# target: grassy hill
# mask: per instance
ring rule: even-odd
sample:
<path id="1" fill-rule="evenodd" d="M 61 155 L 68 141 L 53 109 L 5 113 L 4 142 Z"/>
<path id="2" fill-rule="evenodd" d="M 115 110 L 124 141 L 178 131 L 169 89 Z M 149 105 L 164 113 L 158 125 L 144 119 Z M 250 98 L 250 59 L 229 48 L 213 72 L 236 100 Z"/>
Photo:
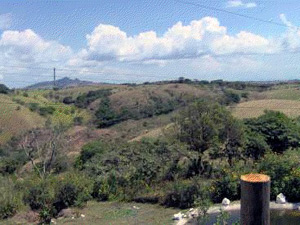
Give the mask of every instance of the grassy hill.
<path id="1" fill-rule="evenodd" d="M 37 127 L 42 126 L 45 122 L 45 118 L 35 113 L 30 111 L 27 107 L 22 106 L 14 102 L 10 96 L 0 94 L 0 144 L 10 140 L 11 137 L 19 134 L 27 130 Z"/>
<path id="2" fill-rule="evenodd" d="M 62 123 L 66 125 L 70 125 L 74 122 L 74 118 L 78 117 L 82 118 L 83 123 L 87 122 L 90 118 L 90 115 L 83 109 L 77 109 L 76 107 L 70 106 L 57 102 L 51 101 L 43 96 L 49 91 L 27 91 L 25 92 L 20 91 L 7 95 L 0 95 L 0 145 L 8 141 L 14 136 L 20 135 L 24 132 L 37 127 L 43 127 L 47 119 L 50 118 L 53 124 L 57 124 Z M 51 106 L 52 112 L 47 113 L 47 109 Z M 38 108 L 33 110 L 33 106 Z"/>

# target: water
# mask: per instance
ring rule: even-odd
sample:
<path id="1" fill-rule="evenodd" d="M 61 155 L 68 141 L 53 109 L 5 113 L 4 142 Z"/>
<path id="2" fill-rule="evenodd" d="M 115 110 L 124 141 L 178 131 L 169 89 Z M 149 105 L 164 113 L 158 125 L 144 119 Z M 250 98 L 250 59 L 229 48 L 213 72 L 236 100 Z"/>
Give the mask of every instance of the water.
<path id="1" fill-rule="evenodd" d="M 271 225 L 300 225 L 300 211 L 290 210 L 271 210 Z M 235 222 L 239 221 L 240 217 L 240 211 L 232 211 L 228 214 L 230 214 L 230 218 L 228 221 L 228 223 L 229 225 Z M 211 214 L 208 222 L 202 224 L 205 225 L 211 225 L 215 223 L 216 221 L 216 216 L 219 214 Z"/>

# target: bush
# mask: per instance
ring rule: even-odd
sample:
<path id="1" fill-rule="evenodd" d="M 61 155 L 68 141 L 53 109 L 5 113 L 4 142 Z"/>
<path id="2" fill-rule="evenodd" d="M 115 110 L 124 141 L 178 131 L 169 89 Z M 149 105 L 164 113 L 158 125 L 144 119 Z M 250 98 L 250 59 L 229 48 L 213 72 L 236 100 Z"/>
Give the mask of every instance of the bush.
<path id="1" fill-rule="evenodd" d="M 16 160 L 9 158 L 6 157 L 6 158 L 0 160 L 0 174 L 4 175 L 9 174 L 11 174 L 15 172 L 18 166 L 18 162 Z"/>
<path id="2" fill-rule="evenodd" d="M 56 109 L 54 107 L 50 106 L 45 106 L 47 107 L 40 107 L 39 109 L 39 113 L 41 116 L 52 115 L 55 111 Z"/>
<path id="3" fill-rule="evenodd" d="M 98 180 L 94 183 L 92 195 L 93 197 L 94 198 L 99 201 L 107 201 L 109 198 L 110 194 L 109 185 L 106 180 L 102 179 L 103 180 Z"/>
<path id="4" fill-rule="evenodd" d="M 75 102 L 71 96 L 67 96 L 69 97 L 65 97 L 63 100 L 63 103 L 68 105 L 71 104 L 75 103 Z"/>
<path id="5" fill-rule="evenodd" d="M 9 88 L 4 85 L 5 84 L 0 84 L 0 94 L 8 94 L 9 92 Z"/>
<path id="6" fill-rule="evenodd" d="M 75 205 L 75 203 L 78 197 L 78 190 L 76 186 L 74 184 L 70 183 L 64 183 L 66 184 L 62 184 L 58 189 L 56 195 L 56 200 L 55 204 L 57 211 L 60 211 L 61 209 L 69 207 Z"/>
<path id="7" fill-rule="evenodd" d="M 225 102 L 223 102 L 227 105 L 228 105 L 232 103 L 239 103 L 241 99 L 239 94 L 236 93 L 232 91 L 226 91 L 224 92 L 225 96 Z"/>
<path id="8" fill-rule="evenodd" d="M 79 157 L 77 158 L 75 163 L 75 167 L 82 170 L 85 163 L 96 155 L 101 155 L 106 149 L 107 148 L 105 144 L 104 144 L 100 141 L 95 141 L 87 144 L 82 147 L 82 150 Z"/>
<path id="9" fill-rule="evenodd" d="M 53 200 L 53 195 L 52 197 L 49 190 L 49 186 L 48 186 L 44 183 L 39 183 L 41 184 L 36 184 L 36 186 L 31 187 L 26 194 L 25 194 L 23 199 L 24 203 L 29 205 L 31 209 L 36 211 L 51 207 Z"/>
<path id="10" fill-rule="evenodd" d="M 265 114 L 257 118 L 247 119 L 245 122 L 251 132 L 256 133 L 263 136 L 266 142 L 274 152 L 281 153 L 285 151 L 290 148 L 295 148 L 300 147 L 300 125 L 295 121 L 284 114 L 280 112 L 272 111 L 266 111 Z"/>
<path id="11" fill-rule="evenodd" d="M 291 202 L 299 202 L 300 200 L 300 179 L 299 168 L 298 171 L 298 175 L 295 177 L 290 177 L 290 178 L 287 183 L 284 189 L 284 192 L 286 196 L 288 201 Z"/>
<path id="12" fill-rule="evenodd" d="M 212 194 L 211 192 L 212 197 L 212 201 L 215 203 L 220 203 L 224 197 L 228 198 L 231 200 L 236 200 L 240 199 L 240 183 L 238 177 L 234 177 L 229 175 L 224 174 L 221 178 L 213 183 L 212 188 Z"/>
<path id="13" fill-rule="evenodd" d="M 37 103 L 29 103 L 29 105 L 28 106 L 31 111 L 37 111 L 39 107 L 39 104 Z"/>
<path id="14" fill-rule="evenodd" d="M 294 186 L 299 184 L 299 180 L 300 174 L 299 170 L 300 166 L 300 151 L 289 151 L 282 155 L 278 155 L 273 153 L 267 154 L 261 161 L 259 165 L 259 171 L 268 175 L 271 177 L 272 184 L 271 187 L 271 199 L 276 199 L 276 197 L 279 193 L 283 193 L 288 196 L 288 200 L 292 202 L 300 199 L 300 195 L 299 186 Z"/>
<path id="15" fill-rule="evenodd" d="M 65 207 L 76 206 L 80 207 L 84 205 L 87 201 L 91 199 L 92 188 L 93 182 L 87 178 L 84 178 L 83 175 L 77 172 L 70 172 L 65 174 L 64 175 L 57 184 L 57 186 L 55 192 L 55 201 L 54 205 L 57 211 L 58 212 Z"/>
<path id="16" fill-rule="evenodd" d="M 196 200 L 199 199 L 199 196 L 203 195 L 203 187 L 201 191 L 201 189 L 199 184 L 191 183 L 185 183 L 175 182 L 171 188 L 171 191 L 168 192 L 165 197 L 163 201 L 163 205 L 170 207 L 177 207 L 183 209 L 189 208 L 193 206 L 194 205 Z"/>
<path id="17" fill-rule="evenodd" d="M 21 205 L 20 194 L 15 190 L 14 185 L 12 181 L 6 178 L 0 177 L 0 219 L 6 219 L 13 216 Z"/>
<path id="18" fill-rule="evenodd" d="M 74 123 L 74 125 L 82 125 L 83 123 L 83 117 L 74 117 L 73 121 Z"/>

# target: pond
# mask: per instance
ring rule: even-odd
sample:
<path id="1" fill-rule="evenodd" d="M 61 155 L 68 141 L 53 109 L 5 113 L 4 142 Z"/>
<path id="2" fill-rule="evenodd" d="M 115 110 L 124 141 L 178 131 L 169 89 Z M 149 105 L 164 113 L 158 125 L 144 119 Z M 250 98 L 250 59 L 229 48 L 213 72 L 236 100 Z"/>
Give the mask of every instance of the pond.
<path id="1" fill-rule="evenodd" d="M 300 211 L 292 210 L 271 210 L 271 225 L 299 225 L 300 223 Z M 239 221 L 240 217 L 240 211 L 238 210 L 234 211 L 229 212 L 230 216 L 230 218 L 228 221 L 228 223 L 229 225 L 235 222 Z M 216 221 L 216 216 L 219 214 L 211 214 L 209 220 L 202 224 L 209 225 L 213 225 Z"/>

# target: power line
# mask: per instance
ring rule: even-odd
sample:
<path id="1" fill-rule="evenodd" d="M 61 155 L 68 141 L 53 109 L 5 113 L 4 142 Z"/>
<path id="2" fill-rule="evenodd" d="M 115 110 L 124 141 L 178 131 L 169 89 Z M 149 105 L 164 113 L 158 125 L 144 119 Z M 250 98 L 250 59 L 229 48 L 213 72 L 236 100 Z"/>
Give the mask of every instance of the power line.
<path id="1" fill-rule="evenodd" d="M 256 17 L 243 14 L 230 11 L 223 9 L 218 8 L 210 6 L 197 3 L 185 1 L 179 0 L 172 0 L 175 2 L 187 5 L 195 6 L 201 8 L 214 11 L 220 12 L 232 15 L 249 19 L 261 22 L 266 23 L 277 26 L 290 28 L 292 27 L 285 24 L 272 21 L 261 18 Z M 297 28 L 298 30 L 298 27 L 294 27 Z"/>

